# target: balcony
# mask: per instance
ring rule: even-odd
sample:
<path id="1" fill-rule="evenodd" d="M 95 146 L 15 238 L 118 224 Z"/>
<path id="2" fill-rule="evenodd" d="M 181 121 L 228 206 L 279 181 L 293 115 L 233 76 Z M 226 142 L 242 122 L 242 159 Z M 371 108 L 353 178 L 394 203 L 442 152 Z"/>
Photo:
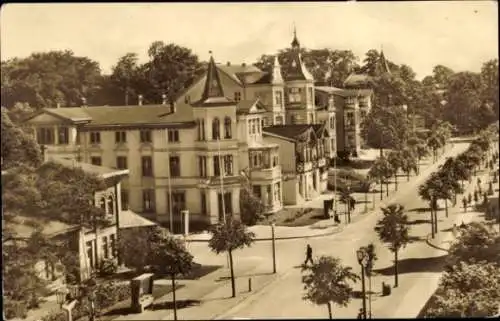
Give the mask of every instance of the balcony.
<path id="1" fill-rule="evenodd" d="M 324 167 L 326 164 L 326 160 L 323 156 L 322 158 L 319 158 L 318 163 L 318 167 Z"/>
<path id="2" fill-rule="evenodd" d="M 356 102 L 352 101 L 346 101 L 345 104 L 345 108 L 348 109 L 355 109 L 357 104 Z"/>
<path id="3" fill-rule="evenodd" d="M 252 169 L 251 173 L 250 173 L 249 177 L 251 181 L 269 180 L 273 180 L 281 178 L 281 167 L 282 166 L 278 165 L 277 166 L 270 168 Z"/>
<path id="4" fill-rule="evenodd" d="M 313 165 L 311 161 L 307 162 L 297 162 L 296 171 L 300 173 L 302 172 L 306 172 L 312 170 Z"/>

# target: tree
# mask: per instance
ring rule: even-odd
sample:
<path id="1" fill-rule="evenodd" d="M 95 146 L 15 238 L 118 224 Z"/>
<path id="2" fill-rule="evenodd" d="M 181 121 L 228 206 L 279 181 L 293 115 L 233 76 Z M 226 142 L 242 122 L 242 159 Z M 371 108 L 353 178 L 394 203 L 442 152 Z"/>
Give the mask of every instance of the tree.
<path id="1" fill-rule="evenodd" d="M 420 197 L 424 200 L 428 201 L 430 205 L 431 223 L 431 229 L 433 239 L 437 231 L 437 209 L 438 211 L 437 203 L 439 196 L 439 192 L 443 187 L 443 183 L 438 173 L 434 172 L 423 184 L 419 186 L 418 191 Z"/>
<path id="2" fill-rule="evenodd" d="M 387 161 L 388 161 L 391 166 L 393 173 L 395 181 L 395 189 L 397 192 L 398 188 L 398 183 L 397 176 L 398 170 L 402 168 L 404 160 L 402 155 L 400 151 L 394 151 L 394 150 L 389 153 Z"/>
<path id="3" fill-rule="evenodd" d="M 232 291 L 232 297 L 236 297 L 235 279 L 233 261 L 233 250 L 240 249 L 249 246 L 253 243 L 255 236 L 254 232 L 249 232 L 244 224 L 237 220 L 228 217 L 227 221 L 214 225 L 211 229 L 212 237 L 209 242 L 209 248 L 217 254 L 227 252 L 229 256 Z"/>
<path id="4" fill-rule="evenodd" d="M 492 231 L 483 224 L 482 223 L 472 222 L 463 231 L 457 241 L 451 246 L 449 251 L 450 255 L 450 262 L 455 262 L 462 261 L 471 263 L 485 261 L 500 265 L 500 236 L 498 232 Z"/>
<path id="5" fill-rule="evenodd" d="M 485 264 L 478 264 L 463 262 L 458 262 L 457 264 L 447 269 L 440 282 L 432 308 L 426 312 L 426 317 L 453 317 L 457 318 L 480 317 L 490 317 L 498 313 L 498 303 L 500 300 L 500 289 L 497 284 L 500 284 L 499 268 L 491 263 Z"/>
<path id="6" fill-rule="evenodd" d="M 435 134 L 433 134 L 428 138 L 427 143 L 427 144 L 432 151 L 433 153 L 433 163 L 437 161 L 437 151 L 441 146 L 442 148 L 442 140 Z"/>
<path id="7" fill-rule="evenodd" d="M 2 170 L 4 170 L 17 166 L 22 163 L 32 167 L 36 167 L 40 165 L 42 161 L 42 157 L 40 149 L 34 138 L 20 128 L 10 120 L 8 112 L 6 108 L 2 107 L 1 112 L 1 144 L 2 166 Z"/>
<path id="8" fill-rule="evenodd" d="M 129 105 L 129 99 L 131 95 L 135 97 L 138 93 L 136 92 L 137 84 L 133 84 L 139 80 L 139 74 L 138 57 L 136 53 L 127 53 L 119 59 L 117 64 L 112 68 L 112 73 L 110 79 L 113 83 L 120 91 L 123 95 L 122 94 L 124 105 Z"/>
<path id="9" fill-rule="evenodd" d="M 481 95 L 483 102 L 491 104 L 493 110 L 498 120 L 499 112 L 499 74 L 498 59 L 493 59 L 484 63 L 481 69 L 481 82 L 482 86 Z"/>
<path id="10" fill-rule="evenodd" d="M 370 169 L 368 175 L 369 177 L 378 178 L 380 182 L 381 189 L 380 190 L 380 198 L 382 201 L 383 195 L 383 184 L 385 179 L 386 187 L 386 193 L 388 197 L 388 180 L 393 174 L 392 168 L 390 164 L 385 157 L 378 157 Z"/>
<path id="11" fill-rule="evenodd" d="M 415 153 L 415 151 L 410 148 L 406 148 L 401 151 L 401 155 L 402 159 L 401 168 L 407 175 L 407 181 L 409 181 L 410 177 L 411 171 L 414 171 L 417 175 L 418 171 L 418 165 L 417 156 Z"/>
<path id="12" fill-rule="evenodd" d="M 352 193 L 349 187 L 345 189 L 341 189 L 340 192 L 340 202 L 346 205 L 347 211 L 347 222 L 351 223 L 351 211 L 353 203 L 356 200 L 352 197 Z"/>
<path id="13" fill-rule="evenodd" d="M 152 261 L 152 266 L 157 271 L 161 273 L 170 275 L 172 284 L 173 292 L 174 314 L 174 320 L 177 320 L 175 280 L 177 274 L 186 274 L 191 270 L 193 262 L 193 257 L 187 250 L 183 241 L 179 239 L 175 239 L 174 237 L 162 235 L 158 241 L 153 243 L 151 247 Z"/>
<path id="14" fill-rule="evenodd" d="M 86 98 L 88 103 L 92 103 L 94 96 L 99 89 L 98 85 L 101 75 L 100 67 L 98 63 L 86 57 L 75 56 L 72 51 L 54 51 L 35 53 L 26 58 L 21 59 L 17 58 L 2 62 L 2 105 L 8 108 L 12 108 L 16 102 L 27 103 L 35 109 L 46 107 L 54 107 L 58 104 L 69 106 L 80 106 L 82 102 L 82 96 Z"/>
<path id="15" fill-rule="evenodd" d="M 249 186 L 245 186 L 240 189 L 240 215 L 242 222 L 248 226 L 252 226 L 262 219 L 264 215 L 265 207 L 261 199 L 254 195 L 251 190 Z"/>
<path id="16" fill-rule="evenodd" d="M 353 290 L 349 282 L 355 282 L 360 278 L 356 274 L 352 272 L 352 268 L 343 266 L 338 258 L 327 256 L 321 256 L 318 261 L 310 266 L 303 265 L 302 268 L 303 275 L 302 280 L 306 292 L 303 297 L 304 300 L 308 300 L 317 305 L 327 305 L 330 319 L 332 319 L 332 303 L 342 307 L 347 306 L 351 299 Z"/>
<path id="17" fill-rule="evenodd" d="M 445 66 L 441 65 L 436 65 L 433 69 L 433 79 L 438 88 L 447 88 L 449 84 L 450 80 L 450 78 L 454 75 L 454 71 L 451 69 Z"/>
<path id="18" fill-rule="evenodd" d="M 393 106 L 387 107 L 375 104 L 370 112 L 367 116 L 362 124 L 361 132 L 363 137 L 368 145 L 373 148 L 386 149 L 394 149 L 403 147 L 408 136 L 408 126 L 406 117 L 406 113 L 402 107 L 397 107 Z"/>
<path id="19" fill-rule="evenodd" d="M 377 223 L 375 229 L 381 241 L 388 244 L 390 251 L 394 253 L 395 288 L 398 286 L 398 252 L 410 242 L 409 235 L 408 217 L 404 212 L 404 207 L 399 204 L 392 204 L 387 207 L 382 209 L 383 217 Z"/>
<path id="20" fill-rule="evenodd" d="M 201 75 L 205 71 L 198 59 L 197 55 L 194 54 L 191 49 L 186 48 L 173 43 L 166 44 L 161 41 L 154 41 L 151 45 L 148 51 L 149 61 L 139 68 L 139 73 L 144 75 L 148 79 L 147 88 L 144 88 L 144 98 L 145 102 L 158 102 L 164 93 L 166 95 L 168 102 L 173 102 L 180 92 L 182 90 L 192 84 L 195 78 Z"/>
<path id="21" fill-rule="evenodd" d="M 133 268 L 140 273 L 143 273 L 150 264 L 151 266 L 152 252 L 152 247 L 159 247 L 156 243 L 162 240 L 161 236 L 163 232 L 157 227 L 152 228 L 138 228 L 120 229 L 119 245 L 120 260 L 129 268 Z"/>

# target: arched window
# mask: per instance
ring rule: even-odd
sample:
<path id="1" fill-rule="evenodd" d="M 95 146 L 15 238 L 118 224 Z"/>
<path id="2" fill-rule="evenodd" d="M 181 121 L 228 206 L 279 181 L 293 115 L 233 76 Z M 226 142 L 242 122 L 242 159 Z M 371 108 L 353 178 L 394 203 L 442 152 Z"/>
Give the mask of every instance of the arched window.
<path id="1" fill-rule="evenodd" d="M 106 206 L 106 200 L 103 196 L 100 201 L 100 206 L 103 211 L 104 211 L 104 215 L 107 215 Z"/>
<path id="2" fill-rule="evenodd" d="M 220 123 L 218 118 L 215 118 L 212 122 L 212 139 L 215 140 L 220 138 Z"/>
<path id="3" fill-rule="evenodd" d="M 112 215 L 116 214 L 114 212 L 114 200 L 113 196 L 109 196 L 107 200 L 108 215 L 114 216 Z"/>
<path id="4" fill-rule="evenodd" d="M 224 138 L 228 139 L 232 138 L 231 121 L 230 117 L 225 117 L 224 122 Z"/>

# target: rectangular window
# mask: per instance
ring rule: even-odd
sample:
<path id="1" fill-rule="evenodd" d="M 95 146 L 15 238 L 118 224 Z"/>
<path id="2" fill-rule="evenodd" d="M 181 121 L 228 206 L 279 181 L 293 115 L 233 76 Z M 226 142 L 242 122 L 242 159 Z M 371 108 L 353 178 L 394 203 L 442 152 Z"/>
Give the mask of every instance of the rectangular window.
<path id="1" fill-rule="evenodd" d="M 253 185 L 252 191 L 253 191 L 254 196 L 255 196 L 260 199 L 261 197 L 261 186 L 259 185 Z"/>
<path id="2" fill-rule="evenodd" d="M 92 269 L 95 268 L 94 254 L 93 247 L 93 243 L 92 241 L 88 241 L 86 242 L 87 258 L 89 262 L 89 265 Z"/>
<path id="3" fill-rule="evenodd" d="M 233 174 L 233 156 L 231 155 L 228 155 L 224 156 L 224 175 L 228 176 L 232 176 Z"/>
<path id="4" fill-rule="evenodd" d="M 181 176 L 180 169 L 180 160 L 179 156 L 172 156 L 169 158 L 170 176 L 173 177 L 177 177 Z"/>
<path id="5" fill-rule="evenodd" d="M 241 92 L 234 92 L 234 99 L 237 103 L 238 102 L 241 100 Z"/>
<path id="6" fill-rule="evenodd" d="M 220 165 L 219 158 L 218 156 L 214 156 L 213 159 L 214 172 L 214 176 L 220 176 Z"/>
<path id="7" fill-rule="evenodd" d="M 201 141 L 205 140 L 205 132 L 204 134 L 205 128 L 204 123 L 204 119 L 198 119 L 197 122 L 197 138 L 200 142 Z"/>
<path id="8" fill-rule="evenodd" d="M 145 189 L 147 190 L 143 190 L 143 206 L 144 212 L 153 212 L 155 209 L 155 199 L 154 190 L 152 189 Z"/>
<path id="9" fill-rule="evenodd" d="M 275 123 L 277 124 L 275 125 L 283 125 L 283 116 L 277 116 L 276 119 Z"/>
<path id="10" fill-rule="evenodd" d="M 171 142 L 179 142 L 179 131 L 177 130 L 168 130 L 168 141 Z"/>
<path id="11" fill-rule="evenodd" d="M 95 157 L 91 157 L 91 164 L 93 165 L 100 166 L 102 165 L 102 161 L 101 157 L 97 156 L 93 156 Z"/>
<path id="12" fill-rule="evenodd" d="M 218 201 L 219 217 L 219 221 L 223 222 L 224 218 L 224 213 L 226 217 L 227 218 L 232 215 L 232 207 L 231 192 L 226 192 L 228 193 L 224 193 L 224 201 L 223 201 L 220 193 L 218 193 Z"/>
<path id="13" fill-rule="evenodd" d="M 199 156 L 198 159 L 199 169 L 199 173 L 200 177 L 207 177 L 207 157 L 205 156 Z"/>
<path id="14" fill-rule="evenodd" d="M 203 191 L 202 190 L 200 196 L 201 208 L 200 206 L 202 215 L 207 213 L 206 196 L 205 192 Z"/>
<path id="15" fill-rule="evenodd" d="M 116 165 L 117 169 L 127 169 L 128 167 L 127 161 L 127 157 L 125 156 L 117 156 L 116 159 Z"/>
<path id="16" fill-rule="evenodd" d="M 110 258 L 109 257 L 108 238 L 105 236 L 103 236 L 102 239 L 102 243 L 103 257 L 106 259 Z"/>
<path id="17" fill-rule="evenodd" d="M 90 132 L 90 143 L 93 144 L 99 144 L 101 143 L 101 139 L 100 132 Z"/>
<path id="18" fill-rule="evenodd" d="M 280 192 L 281 194 L 280 187 L 280 183 L 278 182 L 279 183 L 275 183 L 274 196 L 274 200 L 276 201 L 280 201 Z"/>
<path id="19" fill-rule="evenodd" d="M 281 91 L 277 91 L 276 93 L 275 91 L 275 103 L 277 106 L 281 106 L 282 104 L 282 93 Z"/>
<path id="20" fill-rule="evenodd" d="M 177 192 L 172 192 L 171 196 L 170 198 L 167 192 L 167 204 L 168 208 L 170 208 L 169 201 L 172 200 L 172 212 L 175 214 L 180 214 L 181 211 L 186 209 L 185 194 L 185 192 L 175 191 Z"/>
<path id="21" fill-rule="evenodd" d="M 116 244 L 116 236 L 115 234 L 111 234 L 110 237 L 110 246 L 111 254 L 110 252 L 111 257 L 115 257 L 117 253 L 115 252 L 117 251 Z"/>
<path id="22" fill-rule="evenodd" d="M 66 127 L 59 127 L 58 130 L 58 144 L 63 145 L 67 145 L 69 142 L 69 129 Z"/>
<path id="23" fill-rule="evenodd" d="M 150 156 L 142 156 L 141 160 L 142 170 L 142 176 L 148 177 L 153 176 L 152 159 L 152 157 Z"/>
<path id="24" fill-rule="evenodd" d="M 354 118 L 354 114 L 352 113 L 347 113 L 346 125 L 349 126 L 354 126 L 355 122 L 354 124 L 355 119 Z"/>
<path id="25" fill-rule="evenodd" d="M 54 129 L 52 128 L 38 128 L 37 131 L 37 142 L 41 145 L 53 145 L 55 137 L 54 136 Z"/>
<path id="26" fill-rule="evenodd" d="M 129 209 L 129 194 L 128 190 L 125 189 L 121 189 L 121 209 L 125 211 Z"/>
<path id="27" fill-rule="evenodd" d="M 188 95 L 186 95 L 184 100 L 186 104 L 190 104 L 190 100 L 191 102 L 190 97 L 189 95 Z"/>
<path id="28" fill-rule="evenodd" d="M 140 133 L 140 142 L 143 143 L 151 143 L 152 141 L 151 131 L 149 130 L 141 130 Z"/>
<path id="29" fill-rule="evenodd" d="M 301 88 L 289 88 L 288 99 L 290 103 L 297 103 L 301 102 Z"/>
<path id="30" fill-rule="evenodd" d="M 119 144 L 120 143 L 125 143 L 126 141 L 126 132 L 124 131 L 116 131 L 115 134 L 115 143 Z"/>

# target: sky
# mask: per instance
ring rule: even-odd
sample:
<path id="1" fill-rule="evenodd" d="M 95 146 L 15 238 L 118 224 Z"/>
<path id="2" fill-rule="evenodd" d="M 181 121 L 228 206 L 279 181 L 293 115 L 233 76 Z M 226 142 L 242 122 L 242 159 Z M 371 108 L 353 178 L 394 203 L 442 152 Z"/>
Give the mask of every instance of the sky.
<path id="1" fill-rule="evenodd" d="M 98 62 L 104 73 L 109 73 L 119 57 L 129 52 L 138 53 L 140 62 L 147 62 L 147 49 L 152 42 L 158 40 L 188 47 L 203 60 L 208 60 L 210 49 L 218 63 L 254 63 L 261 54 L 274 54 L 279 50 L 290 46 L 295 25 L 300 43 L 304 47 L 311 49 L 327 48 L 352 51 L 362 60 L 369 49 L 382 49 L 387 58 L 397 64 L 406 64 L 412 67 L 419 79 L 432 73 L 432 68 L 439 64 L 446 65 L 456 71 L 479 71 L 483 62 L 498 57 L 498 10 L 496 1 L 437 1 L 351 2 L 306 2 L 204 3 L 84 3 L 7 4 L 1 7 L 0 24 L 1 60 L 28 56 L 34 52 L 70 49 L 78 56 L 86 56 Z"/>

